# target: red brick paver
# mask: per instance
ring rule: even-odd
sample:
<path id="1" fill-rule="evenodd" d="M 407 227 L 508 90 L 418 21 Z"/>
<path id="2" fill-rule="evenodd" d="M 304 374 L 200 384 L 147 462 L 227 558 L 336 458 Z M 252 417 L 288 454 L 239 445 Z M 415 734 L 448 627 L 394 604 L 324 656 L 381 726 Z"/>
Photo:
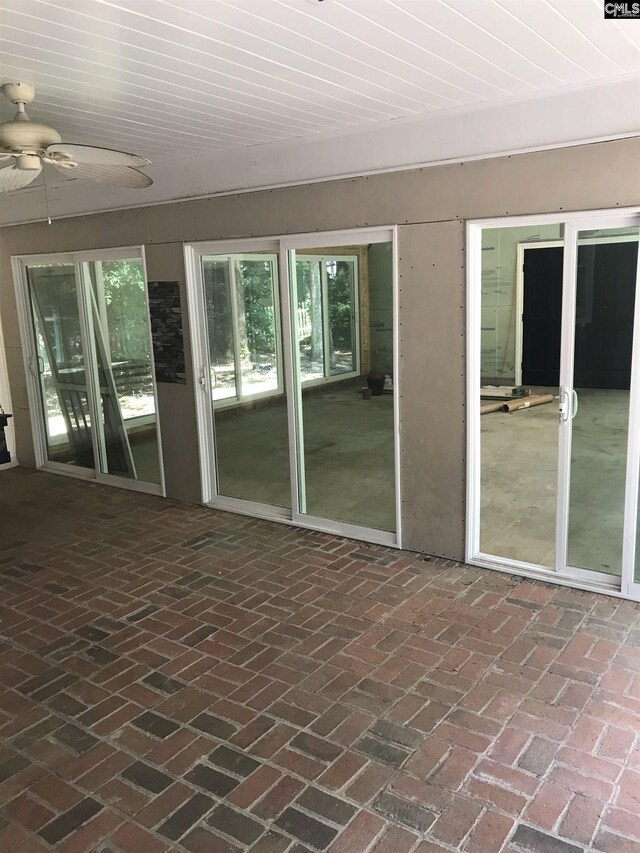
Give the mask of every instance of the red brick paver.
<path id="1" fill-rule="evenodd" d="M 640 851 L 640 608 L 636 604 L 353 541 L 21 469 L 3 472 L 0 496 L 0 850 L 25 851 L 268 853 L 425 853 L 429 851 Z"/>

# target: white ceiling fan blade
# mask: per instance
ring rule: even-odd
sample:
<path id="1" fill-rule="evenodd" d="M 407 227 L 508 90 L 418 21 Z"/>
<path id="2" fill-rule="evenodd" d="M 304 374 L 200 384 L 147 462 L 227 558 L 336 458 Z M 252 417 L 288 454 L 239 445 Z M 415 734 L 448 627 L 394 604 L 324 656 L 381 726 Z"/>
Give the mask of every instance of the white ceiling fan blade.
<path id="1" fill-rule="evenodd" d="M 136 169 L 127 166 L 105 165 L 99 165 L 80 163 L 75 167 L 71 168 L 60 163 L 55 163 L 55 168 L 71 177 L 90 180 L 95 182 L 133 188 L 144 188 L 150 186 L 153 182 L 150 177 Z"/>
<path id="2" fill-rule="evenodd" d="M 72 144 L 61 143 L 49 145 L 46 150 L 48 155 L 56 154 L 67 155 L 69 159 L 82 163 L 101 166 L 124 166 L 135 167 L 149 165 L 150 161 L 141 156 L 106 148 Z"/>
<path id="3" fill-rule="evenodd" d="M 41 168 L 36 170 L 19 170 L 14 166 L 0 168 L 0 192 L 10 192 L 21 189 L 35 180 L 42 170 Z"/>
<path id="4" fill-rule="evenodd" d="M 59 155 L 50 157 L 46 154 L 41 156 L 42 163 L 43 162 L 51 165 L 58 166 L 65 169 L 69 169 L 77 167 L 78 163 L 76 161 L 64 158 L 65 159 L 59 159 Z"/>
<path id="5" fill-rule="evenodd" d="M 0 151 L 0 162 L 8 161 L 12 161 L 17 155 L 11 152 L 8 152 Z"/>

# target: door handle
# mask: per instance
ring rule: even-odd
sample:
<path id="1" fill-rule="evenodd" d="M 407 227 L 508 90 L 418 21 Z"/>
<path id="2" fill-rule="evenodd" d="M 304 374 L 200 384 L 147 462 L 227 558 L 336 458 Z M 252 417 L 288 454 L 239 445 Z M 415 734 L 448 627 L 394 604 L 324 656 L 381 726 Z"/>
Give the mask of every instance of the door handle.
<path id="1" fill-rule="evenodd" d="M 569 420 L 570 406 L 569 404 L 570 400 L 569 392 L 567 388 L 561 388 L 559 398 L 559 417 L 561 423 L 565 423 Z"/>
<path id="2" fill-rule="evenodd" d="M 579 400 L 578 395 L 575 389 L 573 389 L 572 394 L 572 410 L 571 415 L 572 421 L 578 412 L 579 406 Z"/>
<path id="3" fill-rule="evenodd" d="M 207 393 L 208 390 L 206 376 L 206 366 L 202 365 L 200 375 L 199 382 L 204 392 Z"/>
<path id="4" fill-rule="evenodd" d="M 41 377 L 44 372 L 44 360 L 41 355 L 37 355 L 29 359 L 29 366 L 32 373 L 35 378 L 38 379 Z M 40 366 L 42 361 L 42 367 Z"/>

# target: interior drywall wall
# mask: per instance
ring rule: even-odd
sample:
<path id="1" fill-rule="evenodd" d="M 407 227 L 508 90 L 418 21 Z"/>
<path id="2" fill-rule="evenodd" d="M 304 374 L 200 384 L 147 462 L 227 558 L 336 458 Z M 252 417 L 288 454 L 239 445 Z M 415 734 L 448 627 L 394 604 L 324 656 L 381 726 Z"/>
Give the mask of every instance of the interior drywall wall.
<path id="1" fill-rule="evenodd" d="M 630 206 L 637 204 L 640 196 L 640 138 L 605 143 L 428 168 L 368 176 L 362 179 L 363 219 L 369 225 L 398 224 L 455 219 L 469 219 Z"/>
<path id="2" fill-rule="evenodd" d="M 371 371 L 393 375 L 393 268 L 391 243 L 377 243 L 370 246 L 368 250 L 369 319 Z"/>
<path id="3" fill-rule="evenodd" d="M 401 471 L 403 540 L 409 548 L 460 560 L 464 557 L 465 487 L 465 342 L 464 329 L 465 311 L 464 224 L 456 221 L 400 227 L 398 233 L 399 277 L 399 364 L 401 427 Z"/>
<path id="4" fill-rule="evenodd" d="M 194 380 L 186 289 L 183 246 L 179 243 L 149 244 L 145 249 L 145 262 L 148 281 L 175 281 L 179 283 L 185 358 L 186 384 L 178 384 L 157 382 L 158 421 L 160 425 L 161 441 L 166 493 L 170 496 L 185 501 L 199 503 L 202 494 L 198 448 L 197 423 L 194 394 L 200 392 L 200 386 Z"/>
<path id="5" fill-rule="evenodd" d="M 471 218 L 622 207 L 640 204 L 640 183 L 635 166 L 640 160 L 640 139 L 626 139 L 607 143 L 300 186 L 130 210 L 0 229 L 0 309 L 7 348 L 16 355 L 7 358 L 16 422 L 17 451 L 23 464 L 33 464 L 33 452 L 10 264 L 13 255 L 144 244 L 150 279 L 184 281 L 181 243 L 190 241 L 335 230 L 373 225 L 404 225 L 399 267 L 404 295 L 400 331 L 400 348 L 406 378 L 400 404 L 401 422 L 404 546 L 459 559 L 463 552 L 465 463 L 460 437 L 464 432 L 464 401 L 458 379 L 465 337 L 464 310 L 448 313 L 464 269 L 463 220 Z M 192 500 L 200 499 L 193 407 L 197 388 L 190 372 L 185 386 L 159 390 L 160 421 L 167 467 L 167 495 Z M 435 271 L 424 285 L 430 264 Z M 415 318 L 408 311 L 414 297 Z"/>

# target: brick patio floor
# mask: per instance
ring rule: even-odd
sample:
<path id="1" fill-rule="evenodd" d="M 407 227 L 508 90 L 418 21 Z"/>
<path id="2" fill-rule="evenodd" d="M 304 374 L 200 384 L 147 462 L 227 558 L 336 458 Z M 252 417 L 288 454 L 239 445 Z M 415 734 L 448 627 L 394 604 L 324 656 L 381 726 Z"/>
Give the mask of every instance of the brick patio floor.
<path id="1" fill-rule="evenodd" d="M 401 853 L 446 851 L 640 851 L 640 607 L 630 603 L 429 558 L 22 469 L 0 474 L 0 690 L 0 850 L 19 853 L 48 850 L 219 853 L 302 853 L 306 851 Z"/>

